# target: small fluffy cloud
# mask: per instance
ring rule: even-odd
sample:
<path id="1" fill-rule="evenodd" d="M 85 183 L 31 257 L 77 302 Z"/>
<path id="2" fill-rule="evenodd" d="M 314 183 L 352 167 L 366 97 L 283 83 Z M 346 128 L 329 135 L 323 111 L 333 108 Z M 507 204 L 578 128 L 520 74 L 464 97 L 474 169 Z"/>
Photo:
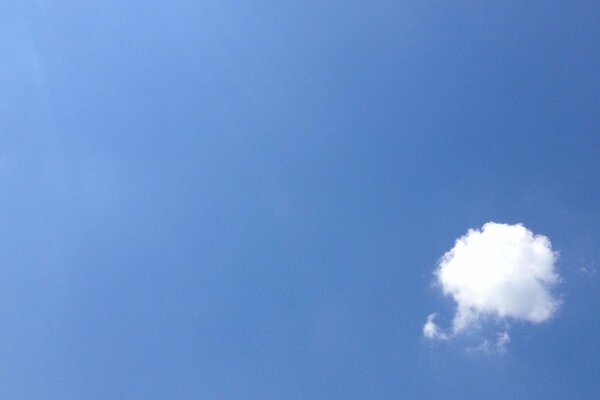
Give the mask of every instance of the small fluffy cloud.
<path id="1" fill-rule="evenodd" d="M 449 336 L 445 333 L 443 333 L 434 321 L 436 315 L 435 313 L 429 315 L 425 324 L 423 328 L 423 333 L 426 338 L 434 340 L 447 340 Z"/>
<path id="2" fill-rule="evenodd" d="M 476 327 L 487 317 L 503 320 L 510 319 L 538 323 L 545 321 L 553 316 L 559 305 L 559 301 L 553 297 L 551 289 L 561 280 L 555 268 L 557 255 L 552 249 L 550 241 L 547 237 L 535 234 L 520 224 L 512 225 L 489 222 L 479 230 L 470 230 L 456 241 L 455 246 L 443 255 L 434 274 L 437 284 L 446 296 L 452 297 L 457 306 L 450 333 L 445 333 L 434 323 L 435 313 L 429 316 L 423 330 L 425 337 L 432 339 L 451 336 Z M 510 339 L 507 332 L 504 336 L 499 337 L 496 343 L 503 349 Z"/>

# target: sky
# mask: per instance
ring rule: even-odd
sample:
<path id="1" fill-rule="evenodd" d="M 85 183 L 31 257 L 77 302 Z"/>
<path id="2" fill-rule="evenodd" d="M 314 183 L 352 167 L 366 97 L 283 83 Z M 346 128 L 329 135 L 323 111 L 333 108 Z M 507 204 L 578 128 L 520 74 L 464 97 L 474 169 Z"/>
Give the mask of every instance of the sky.
<path id="1" fill-rule="evenodd" d="M 0 397 L 10 399 L 508 399 L 596 399 L 600 390 L 600 248 L 600 6 L 597 2 L 519 1 L 485 2 L 373 1 L 56 1 L 3 1 L 0 12 Z"/>

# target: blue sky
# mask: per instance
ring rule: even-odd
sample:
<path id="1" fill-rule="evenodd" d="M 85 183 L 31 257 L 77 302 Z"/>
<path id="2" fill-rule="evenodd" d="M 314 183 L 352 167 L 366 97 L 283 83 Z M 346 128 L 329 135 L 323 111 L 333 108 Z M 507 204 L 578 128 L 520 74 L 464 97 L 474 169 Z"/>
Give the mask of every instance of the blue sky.
<path id="1" fill-rule="evenodd" d="M 0 396 L 12 399 L 524 399 L 597 399 L 600 383 L 599 307 L 600 233 L 600 6 L 593 2 L 373 2 L 182 1 L 5 2 L 0 13 Z M 563 303 L 552 319 L 540 324 L 512 323 L 510 345 L 504 355 L 468 352 L 461 340 L 436 343 L 422 337 L 426 315 L 437 309 L 448 327 L 455 305 L 431 284 L 438 260 L 468 228 L 478 228 L 487 222 L 520 223 L 552 240 L 562 281 L 556 290 Z"/>

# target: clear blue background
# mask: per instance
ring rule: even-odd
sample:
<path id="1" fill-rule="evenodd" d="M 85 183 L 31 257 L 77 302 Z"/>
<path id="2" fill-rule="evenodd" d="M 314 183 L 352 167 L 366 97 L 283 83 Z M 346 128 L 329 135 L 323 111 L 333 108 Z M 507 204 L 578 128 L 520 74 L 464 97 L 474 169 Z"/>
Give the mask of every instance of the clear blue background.
<path id="1" fill-rule="evenodd" d="M 0 7 L 0 398 L 12 399 L 597 399 L 600 388 L 600 249 L 600 3 L 589 1 L 406 2 L 394 1 L 57 1 L 4 1 Z M 559 266 L 564 281 L 559 290 L 564 303 L 556 318 L 540 326 L 514 325 L 505 356 L 469 355 L 459 343 L 434 345 L 421 338 L 426 315 L 438 309 L 449 319 L 453 305 L 430 286 L 436 261 L 458 236 L 488 221 L 523 223 L 535 232 L 549 236 L 561 254 Z"/>

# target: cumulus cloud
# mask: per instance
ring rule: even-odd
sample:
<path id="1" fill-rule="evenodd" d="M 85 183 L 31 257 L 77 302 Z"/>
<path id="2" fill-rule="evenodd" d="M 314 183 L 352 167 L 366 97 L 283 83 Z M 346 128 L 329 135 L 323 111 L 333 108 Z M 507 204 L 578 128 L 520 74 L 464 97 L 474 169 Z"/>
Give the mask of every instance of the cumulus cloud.
<path id="1" fill-rule="evenodd" d="M 560 303 L 552 294 L 552 288 L 561 280 L 555 268 L 557 253 L 552 250 L 550 240 L 545 236 L 535 234 L 521 224 L 512 225 L 488 222 L 479 230 L 470 230 L 456 241 L 454 247 L 443 255 L 434 274 L 436 283 L 446 296 L 451 297 L 456 303 L 456 311 L 449 334 L 445 334 L 434 322 L 435 314 L 428 316 L 423 331 L 426 338 L 433 339 L 454 336 L 468 330 L 475 329 L 488 319 L 501 320 L 515 320 L 537 323 L 545 321 L 553 316 Z M 505 335 L 498 338 L 495 344 L 503 349 L 510 340 L 507 331 Z"/>

